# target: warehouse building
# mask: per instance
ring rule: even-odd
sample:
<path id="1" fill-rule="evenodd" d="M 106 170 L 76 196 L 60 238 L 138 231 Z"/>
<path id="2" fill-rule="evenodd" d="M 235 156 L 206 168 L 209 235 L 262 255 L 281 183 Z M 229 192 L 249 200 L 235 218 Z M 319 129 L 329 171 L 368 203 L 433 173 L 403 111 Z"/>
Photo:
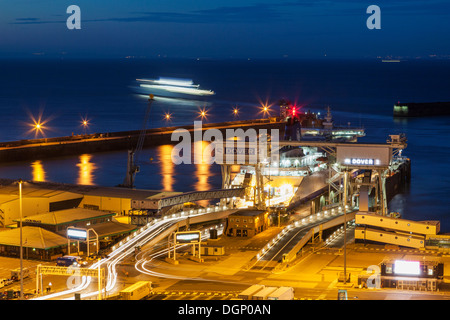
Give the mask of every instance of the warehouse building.
<path id="1" fill-rule="evenodd" d="M 98 246 L 98 250 L 104 249 L 138 229 L 136 226 L 121 223 L 115 220 L 114 213 L 96 210 L 92 210 L 80 208 L 69 209 L 28 216 L 22 220 L 23 232 L 23 256 L 30 259 L 51 260 L 68 253 L 68 240 L 66 236 L 67 227 L 74 227 L 92 230 L 91 236 L 98 235 L 98 243 L 94 242 L 94 246 Z M 0 255 L 7 256 L 18 257 L 20 254 L 19 232 L 20 220 L 14 220 L 17 223 L 16 228 L 10 228 L 0 233 Z M 87 252 L 86 243 L 77 243 L 72 241 L 70 251 L 71 254 L 78 251 Z"/>

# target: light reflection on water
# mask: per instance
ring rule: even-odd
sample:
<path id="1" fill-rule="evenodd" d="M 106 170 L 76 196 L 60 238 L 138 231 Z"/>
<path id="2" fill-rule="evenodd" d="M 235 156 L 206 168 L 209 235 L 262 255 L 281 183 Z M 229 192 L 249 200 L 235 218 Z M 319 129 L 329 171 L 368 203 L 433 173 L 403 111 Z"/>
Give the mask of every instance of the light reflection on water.
<path id="1" fill-rule="evenodd" d="M 210 158 L 204 154 L 205 149 L 210 143 L 203 141 L 199 141 L 194 143 L 193 148 L 194 150 L 194 154 L 197 153 L 201 155 L 201 159 L 200 163 L 196 163 L 195 166 L 196 170 L 195 170 L 194 174 L 197 180 L 195 187 L 195 191 L 205 191 L 213 189 L 209 181 L 211 165 L 207 163 L 209 163 Z M 197 203 L 202 206 L 206 206 L 211 202 L 207 200 L 202 200 Z"/>
<path id="2" fill-rule="evenodd" d="M 79 168 L 78 175 L 77 184 L 86 185 L 93 185 L 95 179 L 94 172 L 97 168 L 96 164 L 91 162 L 92 156 L 93 155 L 88 154 L 84 154 L 79 156 L 79 162 L 75 165 Z"/>
<path id="3" fill-rule="evenodd" d="M 7 163 L 0 165 L 0 178 L 31 180 L 41 182 L 54 182 L 87 185 L 94 185 L 114 187 L 123 182 L 126 170 L 127 150 L 89 154 L 84 154 L 77 156 L 45 159 L 27 162 Z M 221 187 L 220 167 L 215 164 L 210 164 L 204 159 L 198 164 L 183 164 L 177 165 L 173 163 L 171 156 L 173 145 L 162 145 L 157 147 L 144 149 L 137 161 L 141 171 L 136 176 L 135 184 L 137 189 L 159 190 L 163 191 L 182 192 L 199 191 L 217 189 Z M 202 151 L 208 144 L 206 141 L 199 145 L 193 146 L 192 151 L 200 146 Z"/>
<path id="4" fill-rule="evenodd" d="M 162 145 L 157 148 L 159 155 L 160 168 L 160 172 L 162 177 L 162 186 L 164 191 L 177 191 L 174 188 L 174 169 L 175 164 L 173 162 L 171 158 L 172 146 L 170 145 Z"/>
<path id="5" fill-rule="evenodd" d="M 201 154 L 201 159 L 200 163 L 195 164 L 196 171 L 195 172 L 195 176 L 197 179 L 197 183 L 195 187 L 197 191 L 201 191 L 210 190 L 211 186 L 208 180 L 210 173 L 210 164 L 208 164 L 209 158 L 204 155 L 205 148 L 210 144 L 204 141 L 199 141 L 194 143 L 194 153 Z"/>
<path id="6" fill-rule="evenodd" d="M 30 165 L 32 169 L 32 179 L 33 181 L 42 182 L 46 181 L 46 173 L 45 171 L 41 160 L 37 160 L 33 162 Z"/>

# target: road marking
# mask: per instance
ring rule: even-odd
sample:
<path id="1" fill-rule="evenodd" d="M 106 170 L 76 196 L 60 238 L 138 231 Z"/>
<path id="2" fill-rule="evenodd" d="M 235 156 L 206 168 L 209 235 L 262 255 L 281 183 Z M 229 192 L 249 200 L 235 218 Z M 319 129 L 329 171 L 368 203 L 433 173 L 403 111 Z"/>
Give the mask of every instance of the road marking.
<path id="1" fill-rule="evenodd" d="M 332 281 L 325 290 L 325 292 L 318 296 L 320 297 L 316 298 L 319 300 L 324 300 L 326 296 L 329 292 L 330 291 L 335 288 L 337 281 L 337 279 L 336 279 Z"/>

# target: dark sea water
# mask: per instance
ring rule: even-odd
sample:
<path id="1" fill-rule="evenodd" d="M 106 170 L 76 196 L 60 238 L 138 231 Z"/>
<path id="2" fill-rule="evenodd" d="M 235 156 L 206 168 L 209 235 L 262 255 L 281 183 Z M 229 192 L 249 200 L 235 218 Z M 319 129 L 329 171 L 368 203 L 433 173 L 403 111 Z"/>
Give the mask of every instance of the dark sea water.
<path id="1" fill-rule="evenodd" d="M 203 122 L 217 122 L 234 119 L 232 107 L 239 106 L 239 120 L 264 116 L 260 111 L 261 102 L 275 103 L 281 98 L 287 98 L 308 109 L 323 112 L 330 106 L 336 124 L 365 126 L 367 136 L 359 141 L 374 142 L 385 142 L 389 134 L 404 133 L 408 136 L 408 147 L 402 154 L 412 159 L 412 182 L 409 189 L 395 197 L 389 205 L 391 211 L 400 211 L 405 218 L 416 220 L 440 220 L 442 232 L 450 232 L 450 117 L 438 117 L 398 120 L 392 118 L 393 104 L 398 101 L 415 102 L 450 101 L 450 61 L 403 61 L 399 63 L 383 63 L 379 61 L 313 60 L 248 61 L 144 60 L 123 59 L 119 60 L 0 60 L 0 108 L 1 112 L 0 141 L 10 141 L 44 136 L 49 137 L 84 133 L 81 120 L 86 117 L 89 122 L 86 132 L 93 133 L 141 129 L 147 105 L 147 97 L 136 93 L 133 88 L 135 78 L 156 78 L 162 76 L 192 79 L 203 88 L 213 90 L 217 93 L 211 101 L 186 101 L 157 99 L 152 103 L 151 118 L 147 127 L 159 127 L 169 125 L 192 125 L 200 108 L 208 109 L 208 118 Z M 0 166 L 0 177 L 113 186 L 122 182 L 125 174 L 126 151 L 122 151 L 10 164 Z M 185 191 L 219 188 L 221 184 L 220 168 L 216 165 L 174 165 L 170 159 L 170 146 L 144 149 L 138 160 L 142 170 L 136 177 L 136 188 L 160 190 Z M 43 132 L 38 134 L 32 129 L 33 118 L 44 123 Z M 165 112 L 173 114 L 170 123 L 164 119 Z M 271 109 L 275 114 L 278 110 L 275 104 Z"/>

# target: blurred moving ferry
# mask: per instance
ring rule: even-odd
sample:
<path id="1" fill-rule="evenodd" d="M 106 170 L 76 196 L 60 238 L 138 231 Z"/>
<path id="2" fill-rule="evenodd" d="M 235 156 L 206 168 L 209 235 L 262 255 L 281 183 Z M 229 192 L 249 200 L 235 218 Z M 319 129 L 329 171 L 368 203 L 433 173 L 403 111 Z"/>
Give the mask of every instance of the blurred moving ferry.
<path id="1" fill-rule="evenodd" d="M 200 97 L 207 97 L 215 95 L 215 92 L 211 90 L 200 89 L 200 85 L 194 84 L 192 80 L 188 79 L 170 78 L 161 77 L 157 80 L 149 79 L 136 79 L 142 89 L 145 89 L 146 93 L 151 94 L 155 96 L 173 98 L 190 99 L 194 99 Z"/>

